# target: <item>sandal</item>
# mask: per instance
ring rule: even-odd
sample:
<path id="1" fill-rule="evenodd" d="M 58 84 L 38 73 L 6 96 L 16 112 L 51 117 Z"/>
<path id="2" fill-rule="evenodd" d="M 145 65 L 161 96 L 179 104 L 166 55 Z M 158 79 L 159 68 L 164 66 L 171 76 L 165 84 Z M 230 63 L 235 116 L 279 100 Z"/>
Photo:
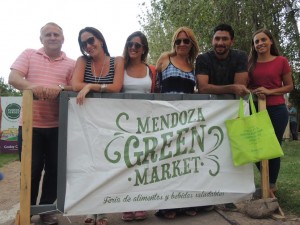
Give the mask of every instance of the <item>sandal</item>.
<path id="1" fill-rule="evenodd" d="M 122 220 L 125 221 L 133 221 L 135 217 L 134 213 L 132 212 L 123 212 L 122 215 Z"/>
<path id="2" fill-rule="evenodd" d="M 134 214 L 135 221 L 136 220 L 143 220 L 147 218 L 147 212 L 145 211 L 136 211 Z"/>
<path id="3" fill-rule="evenodd" d="M 95 225 L 95 223 L 96 215 L 90 214 L 89 216 L 88 214 L 84 221 L 85 225 Z"/>
<path id="4" fill-rule="evenodd" d="M 197 214 L 197 212 L 195 210 L 191 209 L 187 209 L 185 210 L 184 211 L 185 215 L 192 216 L 196 216 Z"/>
<path id="5" fill-rule="evenodd" d="M 105 214 L 97 214 L 96 223 L 96 225 L 107 225 L 108 224 L 108 220 Z"/>
<path id="6" fill-rule="evenodd" d="M 214 210 L 215 206 L 213 205 L 208 205 L 204 206 L 199 206 L 196 208 L 198 212 L 203 212 L 201 211 L 208 212 Z M 221 207 L 221 205 L 218 206 Z"/>
<path id="7" fill-rule="evenodd" d="M 176 211 L 169 209 L 165 210 L 158 210 L 155 214 L 155 216 L 162 217 L 166 219 L 175 219 L 176 215 Z"/>

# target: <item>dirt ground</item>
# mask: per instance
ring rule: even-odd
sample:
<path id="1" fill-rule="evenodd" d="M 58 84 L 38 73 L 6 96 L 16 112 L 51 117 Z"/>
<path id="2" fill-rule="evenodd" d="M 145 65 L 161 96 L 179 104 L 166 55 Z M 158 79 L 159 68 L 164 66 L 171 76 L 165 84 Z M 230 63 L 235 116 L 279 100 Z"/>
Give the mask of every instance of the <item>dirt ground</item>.
<path id="1" fill-rule="evenodd" d="M 8 164 L 1 168 L 0 167 L 0 171 L 4 174 L 4 179 L 0 181 L 0 225 L 9 225 L 14 224 L 16 213 L 19 208 L 20 191 L 20 162 L 16 161 Z M 223 211 L 219 208 L 214 211 L 219 214 L 222 219 L 224 219 L 224 224 L 239 225 L 300 225 L 300 218 L 290 215 L 285 215 L 285 220 L 265 219 L 252 219 L 245 215 L 245 214 L 238 211 L 237 212 L 227 211 Z M 184 223 L 193 224 L 198 224 L 188 220 L 192 217 L 188 217 Z M 140 222 L 139 225 L 149 224 L 149 222 Z M 170 222 L 162 223 L 164 224 L 171 224 Z M 122 222 L 117 224 L 123 224 Z M 69 222 L 65 224 L 70 224 Z M 176 222 L 172 224 L 177 224 Z M 123 223 L 128 224 L 130 223 Z"/>

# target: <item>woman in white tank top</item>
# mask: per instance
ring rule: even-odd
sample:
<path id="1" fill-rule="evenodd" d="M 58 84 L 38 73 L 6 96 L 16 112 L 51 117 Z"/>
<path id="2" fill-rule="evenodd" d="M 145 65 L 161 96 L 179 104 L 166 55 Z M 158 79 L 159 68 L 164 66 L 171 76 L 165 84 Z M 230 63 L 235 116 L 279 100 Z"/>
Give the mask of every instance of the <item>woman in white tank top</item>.
<path id="1" fill-rule="evenodd" d="M 128 93 L 149 93 L 153 92 L 154 88 L 154 84 L 156 72 L 155 71 L 155 67 L 146 63 L 147 55 L 149 50 L 148 46 L 148 42 L 146 37 L 141 31 L 136 31 L 127 38 L 123 53 L 125 63 L 124 68 L 124 73 L 123 92 Z M 122 220 L 127 221 L 142 220 L 147 218 L 147 211 L 137 211 L 135 212 L 122 212 Z"/>
<path id="2" fill-rule="evenodd" d="M 143 33 L 137 30 L 128 37 L 124 48 L 123 55 L 125 63 L 124 77 L 123 88 L 123 92 L 128 93 L 149 93 L 153 92 L 156 72 L 155 71 L 155 67 L 146 63 L 148 52 L 149 51 L 147 39 Z"/>

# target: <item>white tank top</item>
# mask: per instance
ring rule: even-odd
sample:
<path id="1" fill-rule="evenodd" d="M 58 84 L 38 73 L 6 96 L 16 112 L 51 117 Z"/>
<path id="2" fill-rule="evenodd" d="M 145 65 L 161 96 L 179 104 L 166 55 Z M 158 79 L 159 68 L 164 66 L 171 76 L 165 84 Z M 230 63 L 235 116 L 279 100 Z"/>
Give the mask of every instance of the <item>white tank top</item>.
<path id="1" fill-rule="evenodd" d="M 147 72 L 146 76 L 142 78 L 138 78 L 132 77 L 128 75 L 126 70 L 125 69 L 124 75 L 123 92 L 126 93 L 150 93 L 151 91 L 152 82 L 149 73 L 149 69 L 147 66 Z"/>

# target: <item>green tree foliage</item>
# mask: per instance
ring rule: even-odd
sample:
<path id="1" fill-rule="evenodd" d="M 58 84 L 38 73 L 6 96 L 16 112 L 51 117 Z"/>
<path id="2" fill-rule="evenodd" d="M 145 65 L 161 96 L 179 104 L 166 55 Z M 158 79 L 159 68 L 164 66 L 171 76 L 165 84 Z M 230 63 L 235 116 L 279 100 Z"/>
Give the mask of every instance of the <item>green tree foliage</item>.
<path id="1" fill-rule="evenodd" d="M 4 78 L 2 77 L 0 77 L 0 96 L 20 96 L 22 95 L 21 92 L 18 91 L 11 86 L 11 85 L 4 83 Z"/>
<path id="2" fill-rule="evenodd" d="M 300 0 L 150 0 L 149 4 L 144 3 L 141 5 L 140 24 L 144 32 L 148 38 L 150 50 L 150 62 L 154 64 L 162 52 L 172 49 L 170 45 L 172 36 L 176 29 L 182 26 L 187 26 L 194 30 L 198 40 L 201 53 L 211 48 L 212 28 L 221 23 L 226 23 L 231 24 L 235 31 L 235 43 L 234 47 L 249 52 L 251 45 L 252 35 L 257 29 L 265 27 L 271 31 L 278 42 L 282 54 L 288 58 L 292 67 L 296 90 L 299 91 L 300 87 L 300 81 L 299 77 L 300 71 L 300 41 L 299 30 L 297 24 L 297 18 L 299 22 L 300 9 L 293 8 L 293 3 Z"/>

